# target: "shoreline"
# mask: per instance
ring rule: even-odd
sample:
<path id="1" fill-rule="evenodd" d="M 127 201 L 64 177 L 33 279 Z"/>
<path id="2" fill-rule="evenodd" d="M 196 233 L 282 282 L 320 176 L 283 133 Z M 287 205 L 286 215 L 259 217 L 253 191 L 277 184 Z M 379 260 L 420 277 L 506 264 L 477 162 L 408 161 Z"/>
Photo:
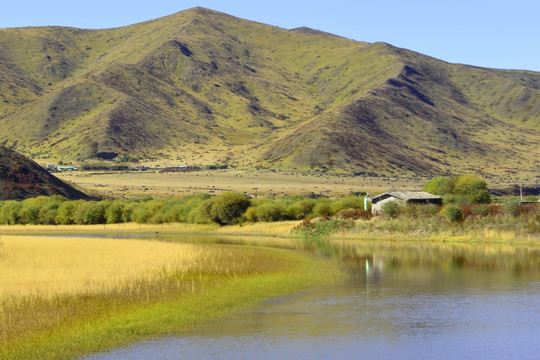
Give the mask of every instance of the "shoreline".
<path id="1" fill-rule="evenodd" d="M 32 310 L 33 303 L 51 309 L 53 313 L 44 312 L 36 317 L 54 317 L 56 307 L 78 308 L 82 305 L 105 310 L 80 316 L 71 317 L 48 328 L 27 331 L 22 336 L 6 337 L 6 331 L 0 331 L 0 359 L 65 359 L 94 354 L 156 337 L 183 333 L 207 321 L 225 318 L 270 298 L 286 296 L 307 287 L 338 281 L 345 276 L 336 261 L 314 256 L 308 253 L 283 249 L 247 247 L 237 249 L 253 249 L 264 261 L 254 264 L 254 268 L 247 273 L 231 274 L 228 267 L 206 271 L 204 262 L 200 264 L 202 272 L 184 275 L 193 282 L 197 290 L 188 294 L 158 295 L 149 299 L 129 300 L 115 299 L 114 294 L 105 293 L 94 297 L 83 295 L 61 296 L 47 300 L 36 298 L 21 299 L 15 308 L 10 308 L 8 299 L 1 299 L 0 315 L 3 319 L 0 326 L 6 326 L 12 318 Z M 140 285 L 160 288 L 179 280 L 174 276 Z M 5 235 L 11 238 L 22 235 Z"/>
<path id="2" fill-rule="evenodd" d="M 0 240 L 2 235 L 48 235 L 71 236 L 121 236 L 138 237 L 185 236 L 219 236 L 276 238 L 294 240 L 301 239 L 303 235 L 299 232 L 295 233 L 295 228 L 301 226 L 302 221 L 281 221 L 277 222 L 268 222 L 246 223 L 239 225 L 220 226 L 216 224 L 202 225 L 182 223 L 158 224 L 142 224 L 132 223 L 89 225 L 0 225 Z M 540 234 L 533 232 L 524 234 L 502 229 L 484 227 L 472 229 L 456 226 L 452 228 L 436 232 L 420 231 L 406 231 L 377 229 L 377 230 L 365 229 L 361 226 L 371 226 L 374 221 L 356 220 L 352 226 L 334 231 L 328 235 L 328 239 L 340 241 L 345 240 L 354 242 L 361 241 L 380 241 L 451 243 L 498 244 L 540 247 Z"/>

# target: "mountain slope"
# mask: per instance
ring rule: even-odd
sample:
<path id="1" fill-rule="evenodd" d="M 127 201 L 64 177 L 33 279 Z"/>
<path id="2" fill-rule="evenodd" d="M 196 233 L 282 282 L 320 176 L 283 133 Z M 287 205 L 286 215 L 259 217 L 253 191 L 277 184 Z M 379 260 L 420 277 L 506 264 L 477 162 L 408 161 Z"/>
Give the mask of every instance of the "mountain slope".
<path id="1" fill-rule="evenodd" d="M 349 171 L 384 174 L 431 174 L 468 171 L 525 176 L 538 174 L 540 141 L 540 74 L 535 72 L 494 70 L 451 64 L 382 43 L 364 43 L 305 28 L 287 30 L 240 19 L 202 8 L 194 8 L 174 15 L 117 29 L 91 30 L 52 27 L 38 28 L 0 29 L 0 142 L 33 157 L 48 157 L 82 161 L 106 152 L 157 160 L 226 161 L 235 166 L 307 170 Z"/>
<path id="2" fill-rule="evenodd" d="M 22 200 L 26 198 L 43 195 L 47 196 L 56 195 L 61 195 L 71 199 L 91 199 L 91 197 L 81 191 L 74 188 L 54 176 L 34 162 L 17 153 L 0 145 L 0 200 Z"/>

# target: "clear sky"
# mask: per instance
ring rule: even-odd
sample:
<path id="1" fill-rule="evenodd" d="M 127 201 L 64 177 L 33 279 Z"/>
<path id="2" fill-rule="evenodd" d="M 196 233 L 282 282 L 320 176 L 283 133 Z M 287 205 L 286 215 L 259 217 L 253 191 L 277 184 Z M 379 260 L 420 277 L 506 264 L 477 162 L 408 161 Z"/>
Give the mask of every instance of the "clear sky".
<path id="1" fill-rule="evenodd" d="M 342 0 L 312 1 L 278 0 L 203 0 L 199 1 L 161 0 L 4 0 L 0 8 L 0 28 L 29 26 L 56 25 L 93 29 L 123 26 L 168 15 L 196 6 L 201 6 L 246 19 L 290 29 L 301 26 L 306 26 L 357 40 L 371 42 L 382 41 L 451 62 L 494 68 L 531 70 L 540 72 L 540 0 Z"/>

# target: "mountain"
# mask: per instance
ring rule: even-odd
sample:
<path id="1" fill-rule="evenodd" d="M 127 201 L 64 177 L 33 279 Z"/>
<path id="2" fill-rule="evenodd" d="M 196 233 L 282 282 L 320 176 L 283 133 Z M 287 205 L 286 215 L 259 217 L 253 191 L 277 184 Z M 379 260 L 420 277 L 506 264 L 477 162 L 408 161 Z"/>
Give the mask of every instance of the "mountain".
<path id="1" fill-rule="evenodd" d="M 48 27 L 0 29 L 0 143 L 33 158 L 84 161 L 98 157 L 118 159 L 128 157 L 177 163 L 225 162 L 237 167 L 397 175 L 427 175 L 470 172 L 525 178 L 539 176 L 540 162 L 540 72 L 488 69 L 449 63 L 384 43 L 365 43 L 306 28 L 288 30 L 244 20 L 203 8 L 195 8 L 166 17 L 120 28 L 100 30 Z"/>
<path id="2" fill-rule="evenodd" d="M 26 198 L 40 196 L 61 195 L 71 199 L 84 199 L 89 200 L 91 197 L 69 185 L 54 176 L 36 163 L 15 152 L 0 145 L 0 200 L 22 200 Z"/>

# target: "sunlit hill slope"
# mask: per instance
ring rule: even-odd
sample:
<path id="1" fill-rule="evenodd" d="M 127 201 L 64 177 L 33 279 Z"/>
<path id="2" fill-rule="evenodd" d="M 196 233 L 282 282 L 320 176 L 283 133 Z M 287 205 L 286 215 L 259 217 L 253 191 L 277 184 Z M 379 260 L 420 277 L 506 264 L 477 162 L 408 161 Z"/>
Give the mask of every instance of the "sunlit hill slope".
<path id="1" fill-rule="evenodd" d="M 243 168 L 261 167 L 288 170 L 427 175 L 476 171 L 491 174 L 526 177 L 537 176 L 540 169 L 540 72 L 495 70 L 448 63 L 383 43 L 364 43 L 305 28 L 288 30 L 240 19 L 202 8 L 195 8 L 162 18 L 116 29 L 97 30 L 51 27 L 0 29 L 0 142 L 32 158 L 83 161 L 101 156 L 110 157 L 126 155 L 146 160 L 163 160 L 172 164 L 220 162 Z"/>

